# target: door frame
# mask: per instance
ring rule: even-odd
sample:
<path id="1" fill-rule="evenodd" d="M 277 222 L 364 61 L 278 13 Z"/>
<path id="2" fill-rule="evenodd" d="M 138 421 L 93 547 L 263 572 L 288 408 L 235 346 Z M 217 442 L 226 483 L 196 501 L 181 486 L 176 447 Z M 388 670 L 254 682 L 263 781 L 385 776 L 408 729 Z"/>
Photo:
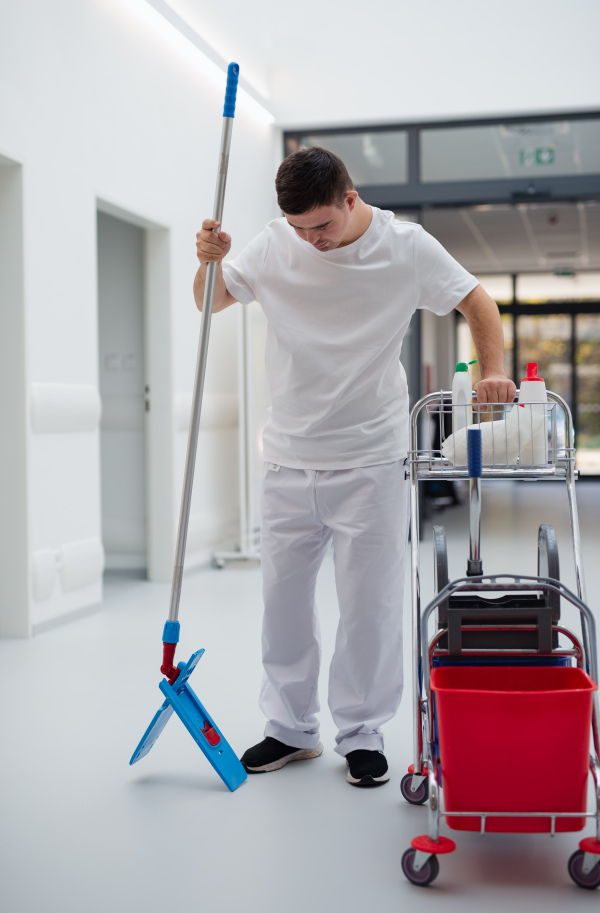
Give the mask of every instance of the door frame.
<path id="1" fill-rule="evenodd" d="M 173 481 L 174 449 L 174 419 L 172 363 L 172 314 L 170 232 L 168 228 L 102 198 L 96 198 L 96 207 L 99 211 L 144 229 L 144 344 L 146 516 L 146 556 L 147 580 L 167 582 L 172 576 L 175 541 L 175 503 Z"/>

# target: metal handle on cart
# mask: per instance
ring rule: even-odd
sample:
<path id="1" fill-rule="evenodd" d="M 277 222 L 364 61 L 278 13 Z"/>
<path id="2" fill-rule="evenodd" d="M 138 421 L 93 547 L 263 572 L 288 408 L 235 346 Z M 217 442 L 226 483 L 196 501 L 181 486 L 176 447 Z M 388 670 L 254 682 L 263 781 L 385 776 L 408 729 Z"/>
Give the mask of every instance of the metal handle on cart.
<path id="1" fill-rule="evenodd" d="M 210 330 L 217 269 L 217 262 L 212 262 L 207 265 L 201 324 L 201 332 L 198 352 L 185 468 L 183 489 L 169 612 L 169 623 L 177 623 L 186 546 L 197 446 Z M 218 171 L 213 214 L 213 219 L 219 223 L 222 219 L 231 139 L 239 74 L 239 67 L 237 63 L 230 63 L 228 70 Z"/>

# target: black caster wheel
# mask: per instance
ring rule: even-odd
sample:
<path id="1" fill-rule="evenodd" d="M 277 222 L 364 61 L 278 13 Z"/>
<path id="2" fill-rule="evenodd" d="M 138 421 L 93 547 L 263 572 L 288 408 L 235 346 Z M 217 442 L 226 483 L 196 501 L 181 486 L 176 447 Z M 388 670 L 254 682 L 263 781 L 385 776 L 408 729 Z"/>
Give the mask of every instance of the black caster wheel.
<path id="1" fill-rule="evenodd" d="M 573 881 L 579 886 L 586 889 L 593 890 L 600 886 L 600 855 L 598 861 L 589 873 L 584 873 L 582 869 L 583 864 L 584 852 L 579 850 L 573 853 L 568 862 L 568 872 Z"/>
<path id="2" fill-rule="evenodd" d="M 411 787 L 413 775 L 409 773 L 404 776 L 401 781 L 400 787 L 403 798 L 409 803 L 413 805 L 422 805 L 427 801 L 429 793 L 428 788 L 428 779 L 426 778 L 420 785 L 417 790 L 413 791 Z"/>
<path id="3" fill-rule="evenodd" d="M 426 863 L 417 871 L 413 869 L 416 852 L 412 847 L 403 853 L 402 862 L 402 870 L 407 879 L 412 883 L 418 886 L 427 886 L 433 882 L 439 873 L 439 861 L 435 855 L 430 856 Z"/>

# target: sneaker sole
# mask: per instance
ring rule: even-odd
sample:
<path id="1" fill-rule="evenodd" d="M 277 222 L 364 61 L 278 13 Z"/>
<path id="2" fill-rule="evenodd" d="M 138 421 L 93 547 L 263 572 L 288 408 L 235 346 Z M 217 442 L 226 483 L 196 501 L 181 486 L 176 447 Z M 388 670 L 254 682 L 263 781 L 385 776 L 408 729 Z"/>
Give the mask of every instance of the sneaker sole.
<path id="1" fill-rule="evenodd" d="M 244 764 L 243 766 L 248 773 L 256 774 L 270 772 L 282 768 L 289 762 L 316 758 L 322 754 L 324 749 L 321 742 L 315 749 L 309 750 L 299 750 L 283 757 L 269 764 L 263 765 L 259 767 L 251 767 Z"/>
<path id="2" fill-rule="evenodd" d="M 349 769 L 348 770 L 346 776 L 347 782 L 354 786 L 362 788 L 371 788 L 380 786 L 389 781 L 390 778 L 389 771 L 380 777 L 374 777 L 370 775 L 366 775 L 359 779 L 352 776 Z M 349 767 L 348 762 L 345 763 Z"/>

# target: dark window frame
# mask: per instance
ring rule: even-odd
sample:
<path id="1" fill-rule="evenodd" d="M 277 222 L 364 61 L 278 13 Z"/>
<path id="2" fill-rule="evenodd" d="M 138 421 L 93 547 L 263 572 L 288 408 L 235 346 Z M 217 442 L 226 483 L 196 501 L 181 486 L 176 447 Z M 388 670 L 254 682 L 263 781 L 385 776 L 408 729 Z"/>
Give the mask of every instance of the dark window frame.
<path id="1" fill-rule="evenodd" d="M 290 153 L 304 135 L 340 135 L 385 132 L 392 130 L 402 131 L 408 133 L 408 180 L 406 184 L 362 185 L 358 187 L 362 199 L 369 204 L 392 209 L 471 205 L 531 202 L 570 202 L 600 195 L 600 174 L 567 176 L 513 178 L 497 180 L 442 182 L 421 182 L 420 177 L 420 135 L 423 130 L 440 130 L 465 127 L 512 125 L 600 119 L 600 110 L 545 114 L 474 118 L 438 121 L 415 121 L 287 130 L 283 132 L 284 156 Z"/>

